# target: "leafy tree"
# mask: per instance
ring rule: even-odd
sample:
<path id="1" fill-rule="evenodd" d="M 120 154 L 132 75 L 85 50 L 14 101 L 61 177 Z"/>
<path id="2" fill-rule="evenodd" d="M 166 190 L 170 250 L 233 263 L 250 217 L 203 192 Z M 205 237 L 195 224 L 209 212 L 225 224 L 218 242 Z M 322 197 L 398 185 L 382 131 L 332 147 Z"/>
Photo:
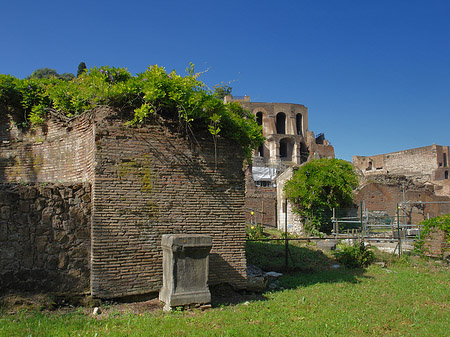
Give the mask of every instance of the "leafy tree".
<path id="1" fill-rule="evenodd" d="M 75 75 L 71 73 L 64 73 L 62 74 L 61 74 L 59 78 L 63 79 L 61 80 L 69 81 L 75 78 Z"/>
<path id="2" fill-rule="evenodd" d="M 55 78 L 59 78 L 60 76 L 57 72 L 56 70 L 49 68 L 40 68 L 36 70 L 31 74 L 31 75 L 27 77 L 27 79 L 36 78 L 34 79 L 48 78 L 46 79 L 54 77 Z"/>
<path id="3" fill-rule="evenodd" d="M 80 62 L 79 66 L 78 64 L 77 77 L 78 77 L 87 70 L 87 68 L 85 62 Z"/>
<path id="4" fill-rule="evenodd" d="M 328 159 L 324 158 L 308 162 L 297 169 L 294 173 L 291 179 L 286 182 L 284 189 L 285 196 L 293 205 L 293 210 L 303 218 L 305 231 L 310 234 L 316 234 L 320 231 L 329 231 L 331 228 L 330 220 L 332 208 L 341 207 L 348 207 L 352 205 L 353 189 L 358 186 L 358 178 L 351 164 L 343 160 L 337 159 Z"/>
<path id="5" fill-rule="evenodd" d="M 223 99 L 225 96 L 230 95 L 231 95 L 232 89 L 232 87 L 222 82 L 220 84 L 216 85 L 213 87 L 215 96 L 220 99 Z"/>
<path id="6" fill-rule="evenodd" d="M 56 70 L 49 68 L 40 68 L 36 70 L 25 79 L 50 79 L 54 78 L 61 79 L 67 81 L 69 81 L 76 77 L 71 73 L 63 73 L 61 76 Z"/>

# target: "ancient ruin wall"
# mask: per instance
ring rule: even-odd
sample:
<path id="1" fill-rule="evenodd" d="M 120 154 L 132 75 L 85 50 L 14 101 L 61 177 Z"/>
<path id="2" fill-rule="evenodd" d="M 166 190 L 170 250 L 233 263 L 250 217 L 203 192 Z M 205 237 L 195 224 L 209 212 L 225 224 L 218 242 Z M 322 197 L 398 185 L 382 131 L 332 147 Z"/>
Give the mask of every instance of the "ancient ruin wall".
<path id="1" fill-rule="evenodd" d="M 246 286 L 245 234 L 244 217 L 244 182 L 241 151 L 237 146 L 219 139 L 216 156 L 211 136 L 189 141 L 164 127 L 156 125 L 133 128 L 125 127 L 122 120 L 106 120 L 96 125 L 96 161 L 93 199 L 92 246 L 92 267 L 91 286 L 93 295 L 101 297 L 113 297 L 158 291 L 162 285 L 162 261 L 161 238 L 163 234 L 179 233 L 212 235 L 213 245 L 210 257 L 209 284 L 228 283 L 241 288 Z"/>
<path id="2" fill-rule="evenodd" d="M 415 176 L 422 177 L 427 180 L 443 179 L 443 172 L 441 173 L 442 177 L 435 175 L 438 170 L 443 171 L 438 167 L 443 166 L 443 153 L 448 153 L 448 147 L 444 147 L 436 145 L 406 150 L 392 153 L 373 156 L 353 156 L 353 164 L 360 169 L 365 175 L 394 174 L 400 174 L 408 176 Z"/>
<path id="3" fill-rule="evenodd" d="M 89 117 L 78 118 L 72 122 L 67 123 L 63 126 L 61 121 L 49 120 L 45 127 L 38 127 L 23 133 L 13 125 L 8 133 L 5 131 L 1 133 L 0 152 L 0 181 L 25 183 L 32 182 L 46 182 L 59 183 L 92 181 L 94 148 L 94 125 Z"/>
<path id="4" fill-rule="evenodd" d="M 34 185 L 6 184 L 0 184 L 0 293 L 14 290 L 80 293 L 89 292 L 89 264 L 91 191 L 89 183 L 75 185 L 45 184 Z"/>

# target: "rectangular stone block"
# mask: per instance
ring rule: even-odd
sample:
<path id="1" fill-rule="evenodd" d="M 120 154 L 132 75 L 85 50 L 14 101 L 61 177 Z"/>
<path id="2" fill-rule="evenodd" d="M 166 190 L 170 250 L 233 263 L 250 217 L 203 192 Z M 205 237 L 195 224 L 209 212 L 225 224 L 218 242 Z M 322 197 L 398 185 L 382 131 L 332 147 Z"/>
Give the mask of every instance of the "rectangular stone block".
<path id="1" fill-rule="evenodd" d="M 164 310 L 169 310 L 173 307 L 183 305 L 209 303 L 211 300 L 211 296 L 208 286 L 209 260 L 209 252 L 212 246 L 212 238 L 205 235 L 167 234 L 162 236 L 163 262 L 163 286 L 160 292 L 159 299 L 165 303 Z"/>

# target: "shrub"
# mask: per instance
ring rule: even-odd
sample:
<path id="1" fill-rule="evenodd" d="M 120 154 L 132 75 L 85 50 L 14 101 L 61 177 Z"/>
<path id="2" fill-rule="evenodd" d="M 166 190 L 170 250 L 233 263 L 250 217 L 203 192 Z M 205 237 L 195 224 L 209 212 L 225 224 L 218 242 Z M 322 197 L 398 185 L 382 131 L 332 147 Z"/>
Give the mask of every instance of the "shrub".
<path id="1" fill-rule="evenodd" d="M 354 243 L 353 245 L 339 245 L 334 253 L 336 259 L 347 267 L 350 268 L 364 268 L 371 264 L 375 260 L 375 255 L 373 251 L 369 250 L 366 246 L 363 241 L 359 241 Z"/>

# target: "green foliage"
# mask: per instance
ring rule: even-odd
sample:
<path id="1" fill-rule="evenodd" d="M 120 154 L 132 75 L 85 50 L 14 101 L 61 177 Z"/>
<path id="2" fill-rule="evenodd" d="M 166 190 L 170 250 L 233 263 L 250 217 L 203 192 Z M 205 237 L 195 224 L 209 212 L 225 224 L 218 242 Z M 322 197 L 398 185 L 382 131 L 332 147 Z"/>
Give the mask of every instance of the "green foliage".
<path id="1" fill-rule="evenodd" d="M 180 76 L 174 71 L 168 73 L 160 66 L 151 66 L 143 73 L 133 76 L 124 68 L 104 67 L 95 67 L 87 71 L 83 68 L 83 63 L 80 63 L 78 77 L 66 82 L 53 69 L 45 68 L 36 70 L 28 79 L 22 80 L 6 75 L 0 75 L 0 103 L 10 108 L 22 109 L 29 120 L 34 124 L 44 123 L 48 109 L 53 109 L 69 117 L 91 110 L 98 106 L 105 105 L 135 111 L 130 124 L 141 124 L 156 113 L 177 121 L 188 134 L 198 129 L 208 130 L 215 140 L 221 136 L 231 139 L 240 144 L 247 158 L 251 158 L 252 150 L 258 147 L 264 140 L 261 127 L 257 125 L 253 115 L 236 103 L 225 104 L 198 79 L 199 74 L 195 72 L 193 63 L 188 67 L 186 76 Z"/>
<path id="2" fill-rule="evenodd" d="M 79 66 L 78 64 L 77 74 L 76 76 L 78 77 L 87 70 L 87 66 L 86 66 L 85 62 L 80 62 Z"/>
<path id="3" fill-rule="evenodd" d="M 446 214 L 444 215 L 425 220 L 420 222 L 418 226 L 421 226 L 421 239 L 416 240 L 414 244 L 417 252 L 422 254 L 427 253 L 425 246 L 424 247 L 425 240 L 431 233 L 436 231 L 441 230 L 447 234 L 447 242 L 450 242 L 450 214 Z"/>
<path id="4" fill-rule="evenodd" d="M 310 233 L 318 231 L 330 231 L 331 212 L 333 208 L 352 206 L 353 189 L 358 186 L 358 178 L 351 164 L 343 160 L 322 158 L 324 159 L 314 160 L 303 165 L 299 169 L 295 171 L 291 179 L 287 181 L 284 188 L 284 192 L 287 198 L 294 205 L 294 211 L 304 218 L 305 230 Z"/>
<path id="5" fill-rule="evenodd" d="M 72 80 L 75 76 L 71 73 L 64 73 L 60 75 L 56 70 L 49 68 L 41 68 L 36 70 L 29 76 L 25 79 L 47 79 L 56 78 L 68 81 Z"/>
<path id="6" fill-rule="evenodd" d="M 213 88 L 215 96 L 219 98 L 219 99 L 223 99 L 225 96 L 230 95 L 231 95 L 232 91 L 232 87 L 222 82 L 219 84 L 214 86 Z"/>
<path id="7" fill-rule="evenodd" d="M 334 253 L 336 259 L 347 267 L 350 268 L 364 268 L 368 266 L 375 260 L 375 256 L 374 252 L 368 249 L 363 241 L 359 241 L 354 243 L 353 245 L 338 245 L 337 249 Z"/>

